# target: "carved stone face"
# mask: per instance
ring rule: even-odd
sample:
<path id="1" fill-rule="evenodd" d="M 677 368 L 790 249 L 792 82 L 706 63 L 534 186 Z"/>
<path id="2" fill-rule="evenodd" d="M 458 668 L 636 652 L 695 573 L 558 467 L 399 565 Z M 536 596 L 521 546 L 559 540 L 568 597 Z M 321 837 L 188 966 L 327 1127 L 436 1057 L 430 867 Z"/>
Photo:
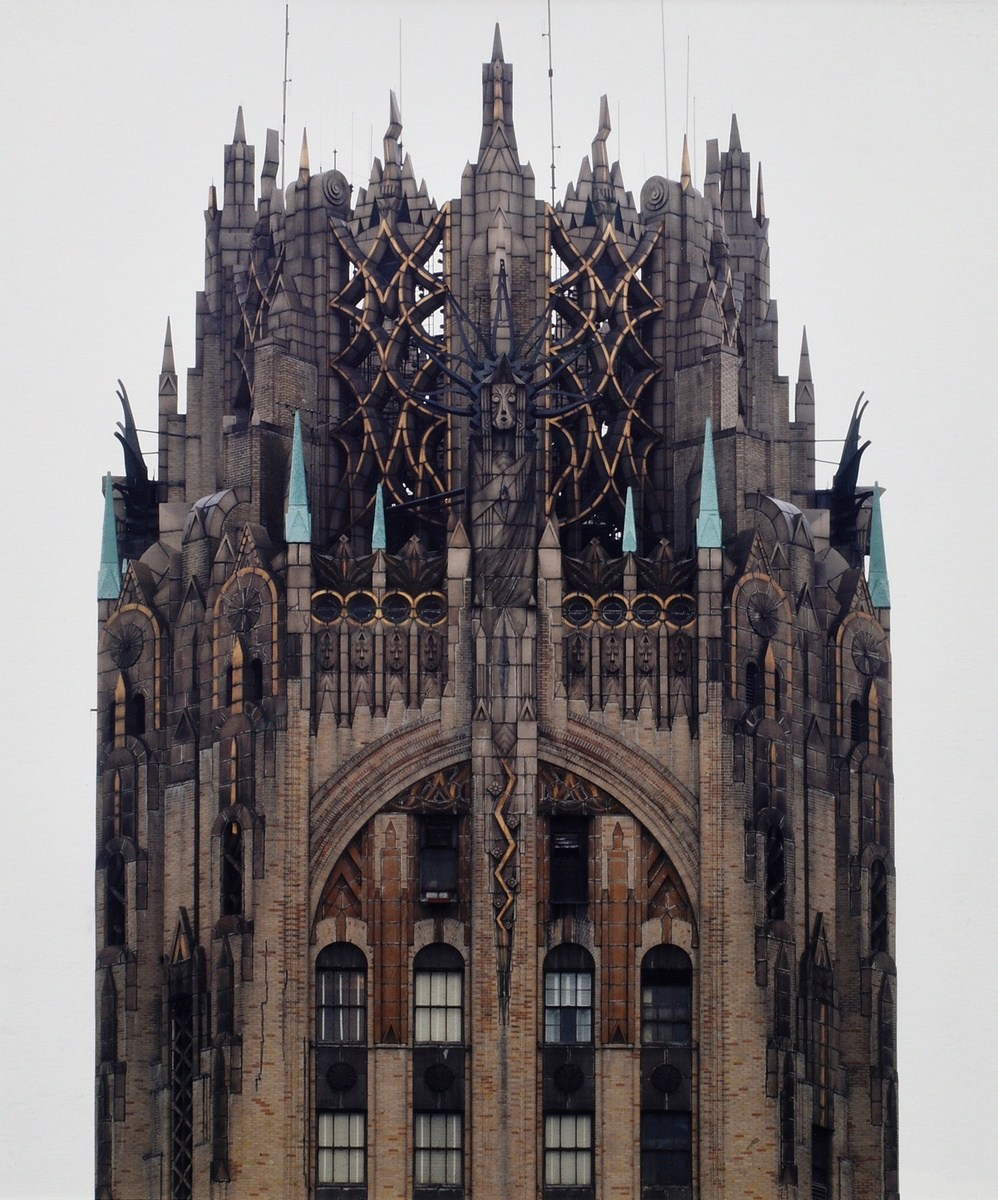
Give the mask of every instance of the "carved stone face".
<path id="1" fill-rule="evenodd" d="M 516 426 L 516 388 L 514 384 L 502 383 L 492 386 L 491 393 L 492 424 L 497 431 L 510 431 Z"/>

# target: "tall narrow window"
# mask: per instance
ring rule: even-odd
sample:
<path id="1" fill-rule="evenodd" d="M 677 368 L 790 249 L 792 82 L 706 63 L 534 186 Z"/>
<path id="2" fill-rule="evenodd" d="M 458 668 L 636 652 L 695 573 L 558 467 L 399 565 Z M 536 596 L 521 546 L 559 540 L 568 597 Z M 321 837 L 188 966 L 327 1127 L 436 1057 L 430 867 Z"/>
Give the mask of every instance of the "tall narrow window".
<path id="1" fill-rule="evenodd" d="M 784 1062 L 783 1080 L 780 1095 L 780 1182 L 796 1184 L 797 1178 L 795 1157 L 796 1149 L 796 1131 L 795 1104 L 796 1082 L 792 1055 L 787 1052 Z"/>
<path id="2" fill-rule="evenodd" d="M 658 1190 L 677 1187 L 689 1188 L 692 1180 L 691 1135 L 691 1113 L 679 1111 L 644 1111 L 641 1117 L 641 1170 L 642 1190 L 654 1189 L 651 1194 L 673 1194 Z"/>
<path id="3" fill-rule="evenodd" d="M 420 1043 L 461 1043 L 463 1035 L 463 961 L 457 950 L 442 944 L 436 944 L 425 948 L 416 956 L 414 984 L 415 1001 L 414 1009 L 415 1042 Z"/>
<path id="4" fill-rule="evenodd" d="M 318 1117 L 318 1141 L 317 1182 L 321 1185 L 362 1185 L 365 1179 L 366 1114 L 362 1112 L 319 1112 Z"/>
<path id="5" fill-rule="evenodd" d="M 651 949 L 644 957 L 641 970 L 641 1039 L 643 1045 L 673 1045 L 688 1046 L 691 1042 L 692 1007 L 692 965 L 689 958 L 681 948 L 669 944 Z"/>
<path id="6" fill-rule="evenodd" d="M 424 814 L 420 819 L 420 880 L 419 889 L 421 902 L 433 904 L 445 904 L 457 900 L 458 864 L 458 819 L 456 814 L 444 813 Z"/>
<path id="7" fill-rule="evenodd" d="M 870 949 L 871 955 L 888 951 L 889 936 L 888 903 L 888 882 L 886 868 L 884 862 L 878 859 L 873 862 L 870 869 Z"/>
<path id="8" fill-rule="evenodd" d="M 812 1200 L 827 1200 L 830 1195 L 831 1171 L 831 1147 L 832 1135 L 830 1130 L 816 1124 L 812 1129 Z"/>
<path id="9" fill-rule="evenodd" d="M 771 824 L 767 830 L 766 836 L 765 911 L 767 920 L 782 921 L 786 919 L 786 873 L 785 844 L 782 829 L 776 824 Z"/>
<path id="10" fill-rule="evenodd" d="M 780 949 L 775 966 L 774 979 L 774 1036 L 780 1044 L 786 1044 L 790 1040 L 792 1032 L 792 976 L 785 944 Z"/>
<path id="11" fill-rule="evenodd" d="M 886 1078 L 894 1078 L 896 1073 L 896 1013 L 893 982 L 890 977 L 886 977 L 881 987 L 879 1002 L 878 1025 L 878 1056 L 881 1075 Z"/>
<path id="12" fill-rule="evenodd" d="M 242 828 L 237 820 L 228 820 L 223 827 L 221 838 L 221 916 L 238 916 L 243 914 L 243 837 Z"/>
<path id="13" fill-rule="evenodd" d="M 463 1119 L 460 1113 L 417 1113 L 415 1117 L 414 1140 L 414 1179 L 417 1187 L 459 1186 L 462 1182 L 463 1172 Z"/>
<path id="14" fill-rule="evenodd" d="M 264 693 L 264 673 L 263 662 L 258 658 L 252 658 L 245 672 L 246 677 L 244 687 L 246 700 L 251 703 L 261 704 Z"/>
<path id="15" fill-rule="evenodd" d="M 748 661 L 745 666 L 745 700 L 747 708 L 755 708 L 759 702 L 759 665 L 754 661 Z"/>
<path id="16" fill-rule="evenodd" d="M 135 691 L 127 698 L 125 723 L 127 735 L 138 737 L 144 736 L 146 729 L 146 703 L 144 694 L 139 691 Z"/>
<path id="17" fill-rule="evenodd" d="M 591 1187 L 593 1176 L 593 1115 L 588 1113 L 559 1113 L 545 1115 L 544 1172 L 545 1188 L 571 1187 L 586 1188 Z"/>
<path id="18" fill-rule="evenodd" d="M 112 971 L 106 967 L 102 989 L 100 1009 L 100 1062 L 111 1063 L 117 1061 L 117 997 Z"/>
<path id="19" fill-rule="evenodd" d="M 318 1043 L 345 1045 L 360 1045 L 366 1042 L 366 963 L 363 953 L 356 947 L 341 942 L 322 949 L 316 961 L 316 1039 Z"/>
<path id="20" fill-rule="evenodd" d="M 124 856 L 119 852 L 108 854 L 105 873 L 105 944 L 109 946 L 124 945 L 126 940 L 126 869 Z"/>
<path id="21" fill-rule="evenodd" d="M 850 705 L 850 734 L 852 742 L 859 743 L 867 740 L 867 727 L 865 707 L 859 699 L 853 699 Z"/>
<path id="22" fill-rule="evenodd" d="M 192 1008 L 190 995 L 179 993 L 171 997 L 170 1010 L 171 1188 L 172 1200 L 191 1200 L 193 1181 L 193 1097 L 194 1051 Z"/>
<path id="23" fill-rule="evenodd" d="M 553 904 L 585 904 L 588 900 L 588 821 L 586 817 L 555 815 L 550 818 L 550 899 Z"/>
<path id="24" fill-rule="evenodd" d="M 581 946 L 565 944 L 552 949 L 545 961 L 544 984 L 544 1039 L 546 1044 L 590 1044 L 593 1036 L 593 961 L 591 955 Z"/>

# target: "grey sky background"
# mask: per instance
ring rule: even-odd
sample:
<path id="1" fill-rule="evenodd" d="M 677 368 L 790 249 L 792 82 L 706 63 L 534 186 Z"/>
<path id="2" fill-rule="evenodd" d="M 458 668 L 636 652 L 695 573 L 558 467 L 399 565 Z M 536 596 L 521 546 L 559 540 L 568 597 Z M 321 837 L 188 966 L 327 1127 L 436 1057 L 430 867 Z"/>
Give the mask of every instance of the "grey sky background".
<path id="1" fill-rule="evenodd" d="M 998 968 L 994 955 L 995 766 L 995 383 L 998 5 L 967 3 L 665 3 L 668 142 L 665 130 L 660 0 L 552 0 L 557 196 L 563 196 L 596 132 L 600 94 L 606 91 L 614 128 L 608 144 L 635 196 L 650 174 L 679 174 L 683 130 L 689 128 L 696 186 L 702 187 L 707 137 L 727 145 L 731 111 L 737 111 L 743 147 L 763 166 L 784 374 L 796 379 L 801 329 L 806 324 L 817 397 L 819 456 L 834 461 L 858 392 L 868 397 L 863 483 L 881 482 L 892 595 L 902 1192 L 907 1200 L 980 1200 L 998 1195 Z M 165 321 L 171 316 L 180 379 L 194 360 L 194 294 L 203 281 L 203 211 L 240 103 L 260 170 L 267 127 L 280 127 L 284 9 L 282 0 L 174 4 L 0 1 L 3 277 L 0 299 L 0 486 L 3 495 L 0 684 L 4 735 L 3 866 L 0 872 L 0 1197 L 69 1197 L 92 1195 L 95 597 L 103 472 L 118 471 L 116 378 L 125 380 L 141 429 L 153 428 Z M 496 18 L 514 71 L 514 116 L 521 158 L 534 164 L 538 195 L 550 199 L 547 0 L 386 3 L 291 0 L 286 181 L 295 179 L 302 128 L 307 125 L 313 172 L 336 165 L 361 188 L 388 121 L 388 88 L 400 91 L 404 146 L 438 202 L 458 194 L 463 163 L 476 156 L 481 112 L 481 63 L 489 57 Z"/>

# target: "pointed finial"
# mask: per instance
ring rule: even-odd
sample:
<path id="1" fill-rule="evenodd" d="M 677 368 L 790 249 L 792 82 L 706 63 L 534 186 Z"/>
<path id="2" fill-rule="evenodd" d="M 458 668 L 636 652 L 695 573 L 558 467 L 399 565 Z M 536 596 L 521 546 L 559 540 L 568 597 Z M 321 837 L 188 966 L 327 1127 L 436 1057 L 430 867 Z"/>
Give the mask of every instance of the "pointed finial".
<path id="1" fill-rule="evenodd" d="M 760 161 L 758 165 L 757 178 L 757 188 L 756 219 L 757 223 L 762 224 L 765 219 L 765 203 L 763 183 L 762 163 Z"/>
<path id="2" fill-rule="evenodd" d="M 208 216 L 213 219 L 217 216 L 218 212 L 217 196 L 217 192 L 214 182 L 209 186 L 208 197 Z"/>
<path id="3" fill-rule="evenodd" d="M 386 136 L 397 138 L 402 131 L 402 124 L 398 99 L 394 90 L 390 90 L 390 117 L 389 126 Z"/>
<path id="4" fill-rule="evenodd" d="M 691 186 L 692 179 L 687 137 L 684 133 L 682 157 L 681 176 L 680 184 L 684 192 Z"/>
<path id="5" fill-rule="evenodd" d="M 172 338 L 172 329 L 170 320 L 168 317 L 166 327 L 161 372 L 163 374 L 175 374 L 175 363 Z"/>
<path id="6" fill-rule="evenodd" d="M 104 480 L 104 505 L 100 562 L 97 589 L 97 600 L 117 600 L 121 589 L 121 573 L 118 552 L 116 519 L 114 509 L 113 483 L 111 474 L 107 473 Z"/>
<path id="7" fill-rule="evenodd" d="M 299 174 L 298 179 L 300 183 L 307 182 L 310 175 L 310 166 L 308 145 L 307 138 L 307 129 L 303 128 L 303 132 L 299 163 Z"/>
<path id="8" fill-rule="evenodd" d="M 636 524 L 634 511 L 633 490 L 629 485 L 626 490 L 624 520 L 623 525 L 621 549 L 624 554 L 637 552 Z"/>
<path id="9" fill-rule="evenodd" d="M 307 483 L 304 461 L 300 415 L 300 411 L 296 411 L 294 418 L 288 500 L 285 518 L 285 540 L 290 544 L 310 543 L 312 535 L 312 523 L 308 504 Z"/>
<path id="10" fill-rule="evenodd" d="M 385 551 L 387 547 L 385 517 L 383 495 L 383 486 L 379 483 L 376 488 L 374 517 L 371 544 L 372 552 Z"/>
<path id="11" fill-rule="evenodd" d="M 237 110 L 236 122 L 233 137 L 233 144 L 241 143 L 245 143 L 245 134 L 243 112 L 241 104 Z"/>
<path id="12" fill-rule="evenodd" d="M 876 482 L 873 491 L 870 530 L 868 585 L 872 604 L 877 608 L 891 608 L 880 502 L 882 490 Z"/>
<path id="13" fill-rule="evenodd" d="M 734 151 L 740 152 L 742 149 L 736 113 L 732 113 L 729 142 L 729 152 Z"/>
<path id="14" fill-rule="evenodd" d="M 491 61 L 504 61 L 503 47 L 501 39 L 500 26 L 496 21 L 493 43 Z"/>
<path id="15" fill-rule="evenodd" d="M 606 142 L 612 128 L 610 119 L 607 94 L 602 94 L 600 101 L 600 105 L 599 124 L 597 136 L 598 140 Z"/>
<path id="16" fill-rule="evenodd" d="M 808 382 L 812 382 L 812 378 L 806 330 L 806 325 L 802 330 L 802 337 L 799 366 L 798 371 L 798 383 Z"/>
<path id="17" fill-rule="evenodd" d="M 721 518 L 718 504 L 717 483 L 712 434 L 712 423 L 708 416 L 705 426 L 702 465 L 699 513 L 696 524 L 696 544 L 698 549 L 720 548 L 722 544 Z"/>

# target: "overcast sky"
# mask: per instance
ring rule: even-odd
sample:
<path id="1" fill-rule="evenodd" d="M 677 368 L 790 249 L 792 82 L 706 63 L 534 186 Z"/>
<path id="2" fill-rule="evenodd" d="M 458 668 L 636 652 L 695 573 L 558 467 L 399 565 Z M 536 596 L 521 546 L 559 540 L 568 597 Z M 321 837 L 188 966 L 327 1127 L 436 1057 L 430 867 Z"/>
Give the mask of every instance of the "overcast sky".
<path id="1" fill-rule="evenodd" d="M 782 372 L 795 378 L 802 325 L 807 325 L 821 439 L 841 438 L 858 392 L 868 397 L 863 483 L 881 482 L 893 605 L 902 1193 L 906 1200 L 983 1200 L 998 1195 L 998 970 L 994 958 L 996 809 L 995 694 L 995 386 L 998 4 L 665 3 L 665 106 L 661 0 L 552 0 L 557 196 L 574 177 L 596 131 L 600 93 L 607 92 L 614 129 L 608 144 L 635 196 L 651 173 L 678 177 L 683 130 L 689 128 L 697 186 L 702 186 L 706 138 L 727 142 L 731 111 L 737 111 L 743 147 L 763 163 L 774 295 L 779 301 Z M 94 731 L 95 599 L 103 472 L 118 471 L 116 378 L 125 380 L 140 428 L 152 428 L 165 321 L 172 316 L 178 370 L 193 364 L 194 293 L 203 281 L 203 211 L 240 103 L 260 169 L 267 127 L 281 127 L 284 3 L 0 2 L 4 264 L 0 319 L 0 486 L 4 490 L 1 690 L 5 759 L 0 975 L 0 1196 L 80 1198 L 92 1192 Z M 362 187 L 387 123 L 389 88 L 400 92 L 404 146 L 438 203 L 458 194 L 462 167 L 478 150 L 481 74 L 497 17 L 514 75 L 514 116 L 521 158 L 533 162 L 540 197 L 550 198 L 547 0 L 384 3 L 292 0 L 287 114 L 288 180 L 295 178 L 302 127 L 307 125 L 313 172 L 335 164 Z M 819 455 L 834 461 L 839 446 L 822 440 Z"/>

